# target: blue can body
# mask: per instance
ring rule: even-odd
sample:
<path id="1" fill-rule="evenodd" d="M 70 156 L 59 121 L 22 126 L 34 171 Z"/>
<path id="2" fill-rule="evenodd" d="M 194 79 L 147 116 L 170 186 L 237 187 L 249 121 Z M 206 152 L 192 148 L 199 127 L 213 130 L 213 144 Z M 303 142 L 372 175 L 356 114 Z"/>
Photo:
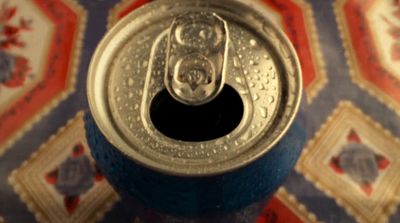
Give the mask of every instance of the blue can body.
<path id="1" fill-rule="evenodd" d="M 126 200 L 132 200 L 157 213 L 162 213 L 168 215 L 192 218 L 201 218 L 205 216 L 214 216 L 218 219 L 222 216 L 230 216 L 234 213 L 243 210 L 258 202 L 261 203 L 273 195 L 278 188 L 284 181 L 294 166 L 300 154 L 306 139 L 305 124 L 301 110 L 297 117 L 283 138 L 269 151 L 262 157 L 249 165 L 236 170 L 215 176 L 201 177 L 183 177 L 168 175 L 146 168 L 124 155 L 107 141 L 96 125 L 91 115 L 87 113 L 85 117 L 85 126 L 87 133 L 87 138 L 94 158 L 106 177 L 119 194 Z M 235 223 L 234 219 L 229 222 Z"/>
<path id="2" fill-rule="evenodd" d="M 144 213 L 150 213 L 155 219 L 144 217 L 145 221 L 150 223 L 183 222 L 209 223 L 213 222 L 248 223 L 254 222 L 266 202 L 284 181 L 291 171 L 300 155 L 306 138 L 304 114 L 304 97 L 301 105 L 303 87 L 301 69 L 295 50 L 284 33 L 274 26 L 255 1 L 237 0 L 202 1 L 194 0 L 161 0 L 148 5 L 132 13 L 120 22 L 105 36 L 94 55 L 89 71 L 88 84 L 88 96 L 91 112 L 85 115 L 85 125 L 89 145 L 99 168 L 129 207 L 142 209 Z"/>

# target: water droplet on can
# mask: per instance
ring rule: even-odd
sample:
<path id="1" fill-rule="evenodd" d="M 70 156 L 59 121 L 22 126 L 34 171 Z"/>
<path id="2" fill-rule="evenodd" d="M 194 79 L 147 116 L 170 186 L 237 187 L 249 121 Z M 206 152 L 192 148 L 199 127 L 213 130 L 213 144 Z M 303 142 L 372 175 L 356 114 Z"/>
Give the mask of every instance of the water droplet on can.
<path id="1" fill-rule="evenodd" d="M 260 114 L 262 118 L 267 118 L 268 114 L 268 112 L 266 107 L 259 107 Z"/>
<path id="2" fill-rule="evenodd" d="M 258 44 L 257 43 L 256 40 L 252 39 L 250 41 L 250 45 L 254 47 Z"/>
<path id="3" fill-rule="evenodd" d="M 240 64 L 239 59 L 240 58 L 234 57 L 233 61 L 234 63 L 234 67 L 238 68 L 239 66 L 240 68 Z"/>
<path id="4" fill-rule="evenodd" d="M 260 98 L 258 94 L 256 94 L 258 93 L 254 94 L 253 99 L 255 101 L 259 100 L 259 98 Z"/>
<path id="5" fill-rule="evenodd" d="M 274 101 L 275 100 L 273 96 L 268 96 L 268 98 L 267 99 L 270 104 L 272 104 Z"/>

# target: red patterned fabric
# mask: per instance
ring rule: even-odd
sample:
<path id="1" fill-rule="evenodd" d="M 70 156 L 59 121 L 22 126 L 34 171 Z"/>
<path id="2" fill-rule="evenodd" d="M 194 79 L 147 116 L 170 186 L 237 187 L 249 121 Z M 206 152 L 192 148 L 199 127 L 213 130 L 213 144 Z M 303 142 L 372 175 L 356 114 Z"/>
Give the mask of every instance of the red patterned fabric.
<path id="1" fill-rule="evenodd" d="M 253 0 L 259 2 L 265 9 L 269 18 L 287 34 L 299 56 L 302 67 L 306 98 L 308 142 L 293 173 L 264 209 L 256 223 L 307 223 L 322 222 L 333 223 L 344 222 L 355 223 L 400 222 L 400 103 L 400 0 Z M 83 126 L 83 111 L 88 109 L 85 87 L 89 62 L 96 46 L 107 30 L 132 11 L 146 4 L 151 0 L 0 0 L 0 223 L 50 222 L 55 223 L 119 222 L 142 223 L 137 210 L 125 210 L 120 204 L 118 195 L 110 186 L 89 153 Z"/>

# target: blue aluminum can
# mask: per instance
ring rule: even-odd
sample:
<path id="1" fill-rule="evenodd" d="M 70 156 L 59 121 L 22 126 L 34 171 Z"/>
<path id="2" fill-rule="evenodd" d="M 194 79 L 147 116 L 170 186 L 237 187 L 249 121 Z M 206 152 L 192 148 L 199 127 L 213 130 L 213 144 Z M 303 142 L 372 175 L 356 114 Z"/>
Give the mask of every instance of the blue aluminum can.
<path id="1" fill-rule="evenodd" d="M 140 209 L 147 222 L 254 222 L 264 203 L 285 180 L 299 156 L 305 140 L 302 100 L 302 82 L 300 65 L 294 49 L 284 34 L 268 20 L 262 6 L 255 1 L 239 0 L 188 0 L 166 1 L 161 0 L 149 4 L 133 12 L 117 24 L 104 38 L 99 45 L 91 62 L 88 80 L 88 95 L 90 111 L 86 116 L 86 130 L 92 153 L 99 166 L 115 189 L 136 209 Z"/>

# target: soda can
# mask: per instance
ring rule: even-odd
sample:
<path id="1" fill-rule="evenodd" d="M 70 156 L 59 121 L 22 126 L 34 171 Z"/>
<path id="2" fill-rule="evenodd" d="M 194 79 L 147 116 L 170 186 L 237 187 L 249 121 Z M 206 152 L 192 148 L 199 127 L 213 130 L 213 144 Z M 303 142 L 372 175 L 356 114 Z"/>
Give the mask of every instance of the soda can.
<path id="1" fill-rule="evenodd" d="M 254 222 L 264 203 L 284 181 L 293 167 L 299 155 L 306 137 L 302 112 L 302 81 L 300 65 L 293 47 L 285 35 L 269 21 L 263 8 L 258 2 L 245 0 L 178 0 L 174 1 L 160 0 L 146 5 L 128 15 L 108 32 L 99 45 L 92 59 L 89 71 L 87 88 L 90 111 L 85 117 L 88 141 L 97 164 L 121 197 L 142 211 L 145 220 L 149 222 Z"/>

